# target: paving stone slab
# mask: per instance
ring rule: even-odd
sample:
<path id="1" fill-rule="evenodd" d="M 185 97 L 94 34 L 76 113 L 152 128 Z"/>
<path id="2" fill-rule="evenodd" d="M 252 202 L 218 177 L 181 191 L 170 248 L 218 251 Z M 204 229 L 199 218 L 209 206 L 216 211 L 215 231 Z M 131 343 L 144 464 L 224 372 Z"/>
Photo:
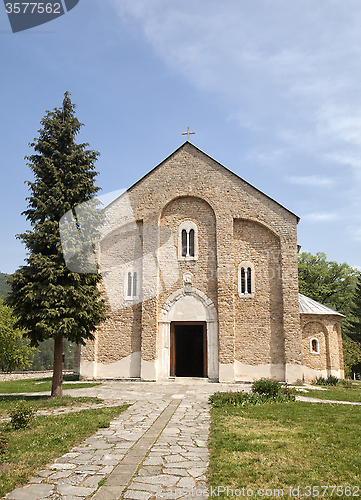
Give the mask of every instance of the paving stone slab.
<path id="1" fill-rule="evenodd" d="M 142 465 L 149 466 L 155 465 L 153 466 L 159 465 L 163 465 L 163 459 L 160 457 L 155 457 L 151 458 L 147 458 L 143 463 L 144 464 Z"/>
<path id="2" fill-rule="evenodd" d="M 159 485 L 150 484 L 146 483 L 142 483 L 140 482 L 134 481 L 131 486 L 128 487 L 128 490 L 130 490 L 147 491 L 154 494 L 156 490 L 160 489 L 159 488 Z"/>
<path id="3" fill-rule="evenodd" d="M 51 464 L 50 467 L 51 469 L 64 470 L 75 469 L 76 467 L 76 465 L 72 463 L 53 463 L 55 464 Z"/>
<path id="4" fill-rule="evenodd" d="M 104 485 L 106 486 L 101 486 L 96 493 L 92 496 L 92 500 L 119 500 L 122 493 L 124 489 L 123 487 L 116 486 L 112 486 Z"/>
<path id="5" fill-rule="evenodd" d="M 139 475 L 136 479 L 137 482 L 141 482 L 149 484 L 157 485 L 161 485 L 165 487 L 173 486 L 179 481 L 179 477 L 170 475 L 161 474 L 156 476 L 139 477 Z"/>
<path id="6" fill-rule="evenodd" d="M 124 494 L 123 498 L 126 499 L 145 500 L 149 500 L 147 499 L 151 498 L 152 494 L 147 492 L 141 491 L 137 491 L 129 490 Z"/>
<path id="7" fill-rule="evenodd" d="M 143 462 L 143 465 L 139 468 L 138 473 L 139 476 L 142 476 L 157 475 L 161 473 L 162 466 L 155 466 L 149 465 L 151 466 L 145 466 Z"/>
<path id="8" fill-rule="evenodd" d="M 113 474 L 108 477 L 107 481 L 107 485 L 112 486 L 120 486 L 124 487 L 127 486 L 131 479 L 133 475 L 134 474 Z"/>
<path id="9" fill-rule="evenodd" d="M 164 468 L 163 470 L 163 474 L 168 474 L 176 476 L 184 477 L 188 477 L 189 475 L 187 470 L 185 469 L 170 469 Z"/>
<path id="10" fill-rule="evenodd" d="M 62 482 L 57 484 L 57 489 L 59 494 L 65 496 L 63 495 L 84 496 L 88 496 L 96 490 L 98 488 L 92 487 L 87 487 L 75 486 L 67 484 Z"/>
<path id="11" fill-rule="evenodd" d="M 38 484 L 36 485 L 28 485 L 24 487 L 16 489 L 6 495 L 5 499 L 16 500 L 39 500 L 46 497 L 50 495 L 54 492 L 54 486 L 50 484 Z"/>

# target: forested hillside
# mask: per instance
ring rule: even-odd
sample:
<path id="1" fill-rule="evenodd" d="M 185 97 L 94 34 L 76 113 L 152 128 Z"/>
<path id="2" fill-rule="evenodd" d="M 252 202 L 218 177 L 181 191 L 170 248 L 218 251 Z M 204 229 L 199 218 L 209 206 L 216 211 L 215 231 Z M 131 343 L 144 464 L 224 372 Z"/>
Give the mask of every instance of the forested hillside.
<path id="1" fill-rule="evenodd" d="M 38 349 L 35 351 L 32 365 L 27 369 L 32 370 L 49 370 L 53 368 L 54 344 L 53 338 L 40 343 Z M 64 352 L 65 356 L 64 369 L 73 369 L 74 365 L 74 358 L 75 344 L 74 344 L 64 339 Z M 10 291 L 10 286 L 6 282 L 9 275 L 4 273 L 0 273 L 0 298 L 5 298 Z"/>

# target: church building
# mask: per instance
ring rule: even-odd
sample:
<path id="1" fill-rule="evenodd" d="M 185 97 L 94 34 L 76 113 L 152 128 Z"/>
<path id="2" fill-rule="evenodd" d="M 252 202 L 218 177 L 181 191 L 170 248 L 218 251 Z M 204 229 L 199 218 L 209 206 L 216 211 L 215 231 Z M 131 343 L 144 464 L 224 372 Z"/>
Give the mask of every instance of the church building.
<path id="1" fill-rule="evenodd" d="M 343 360 L 340 324 L 342 315 L 298 293 L 297 225 L 299 217 L 248 183 L 187 141 L 173 153 L 104 209 L 106 220 L 96 252 L 103 279 L 102 285 L 109 307 L 109 318 L 96 330 L 95 339 L 81 348 L 80 375 L 84 379 L 103 378 L 139 379 L 146 381 L 162 381 L 178 377 L 205 377 L 213 381 L 249 381 L 265 377 L 293 383 L 331 374 L 343 379 Z"/>

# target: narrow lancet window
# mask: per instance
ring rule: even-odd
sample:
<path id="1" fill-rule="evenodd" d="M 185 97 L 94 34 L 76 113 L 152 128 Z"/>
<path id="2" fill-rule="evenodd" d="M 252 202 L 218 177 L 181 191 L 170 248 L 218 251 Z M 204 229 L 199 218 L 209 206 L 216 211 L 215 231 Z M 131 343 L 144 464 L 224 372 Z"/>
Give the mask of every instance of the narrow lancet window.
<path id="1" fill-rule="evenodd" d="M 255 278 L 254 267 L 252 263 L 248 262 L 242 262 L 238 268 L 238 293 L 240 297 L 248 297 L 253 298 L 255 291 Z"/>
<path id="2" fill-rule="evenodd" d="M 187 255 L 187 246 L 188 248 L 187 240 L 188 240 L 187 236 L 187 231 L 184 229 L 183 228 L 181 235 L 182 233 L 182 257 L 186 257 Z"/>
<path id="3" fill-rule="evenodd" d="M 133 300 L 138 298 L 139 292 L 139 288 L 138 271 L 133 270 L 135 269 L 131 269 L 127 271 L 125 275 L 124 288 L 125 299 L 128 300 Z"/>
<path id="4" fill-rule="evenodd" d="M 245 270 L 242 266 L 241 271 L 241 293 L 244 294 L 246 289 L 245 284 Z"/>
<path id="5" fill-rule="evenodd" d="M 252 279 L 251 281 L 252 275 L 252 271 L 250 267 L 248 267 L 247 270 L 247 293 L 250 294 L 252 293 Z"/>
<path id="6" fill-rule="evenodd" d="M 198 259 L 198 230 L 196 224 L 190 221 L 186 221 L 181 224 L 179 228 L 178 241 L 178 260 L 184 260 L 189 261 Z"/>
<path id="7" fill-rule="evenodd" d="M 192 257 L 194 257 L 194 237 L 195 234 L 194 229 L 191 229 L 189 233 L 189 255 Z"/>

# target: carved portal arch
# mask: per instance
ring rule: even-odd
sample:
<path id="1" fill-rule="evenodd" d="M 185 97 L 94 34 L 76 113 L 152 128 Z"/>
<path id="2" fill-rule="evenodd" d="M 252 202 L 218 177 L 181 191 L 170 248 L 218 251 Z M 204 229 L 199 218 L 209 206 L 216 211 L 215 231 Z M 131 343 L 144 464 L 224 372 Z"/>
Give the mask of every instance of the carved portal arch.
<path id="1" fill-rule="evenodd" d="M 159 315 L 159 338 L 158 361 L 158 380 L 167 379 L 170 375 L 170 326 L 172 321 L 183 322 L 202 321 L 206 322 L 207 336 L 207 356 L 208 378 L 218 380 L 219 375 L 218 352 L 218 318 L 216 309 L 211 299 L 198 289 L 189 286 L 186 282 L 184 288 L 177 291 L 170 295 L 164 304 Z"/>

